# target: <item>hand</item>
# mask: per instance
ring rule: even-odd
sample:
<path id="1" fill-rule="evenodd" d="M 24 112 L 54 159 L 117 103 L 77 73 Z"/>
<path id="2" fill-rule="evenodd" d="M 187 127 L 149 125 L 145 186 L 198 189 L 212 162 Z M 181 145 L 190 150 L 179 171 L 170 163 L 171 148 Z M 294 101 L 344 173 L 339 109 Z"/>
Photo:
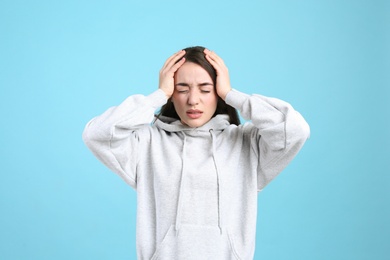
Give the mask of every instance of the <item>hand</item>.
<path id="1" fill-rule="evenodd" d="M 216 71 L 217 76 L 216 81 L 216 88 L 218 96 L 219 96 L 224 100 L 225 100 L 227 93 L 232 89 L 230 84 L 230 80 L 229 76 L 228 69 L 224 63 L 224 61 L 215 53 L 205 48 L 204 52 L 206 56 L 206 58 L 214 68 Z"/>
<path id="2" fill-rule="evenodd" d="M 172 96 L 174 89 L 174 75 L 175 73 L 185 61 L 184 55 L 186 51 L 182 50 L 178 52 L 177 52 L 167 59 L 159 73 L 159 89 L 163 90 L 168 98 Z"/>

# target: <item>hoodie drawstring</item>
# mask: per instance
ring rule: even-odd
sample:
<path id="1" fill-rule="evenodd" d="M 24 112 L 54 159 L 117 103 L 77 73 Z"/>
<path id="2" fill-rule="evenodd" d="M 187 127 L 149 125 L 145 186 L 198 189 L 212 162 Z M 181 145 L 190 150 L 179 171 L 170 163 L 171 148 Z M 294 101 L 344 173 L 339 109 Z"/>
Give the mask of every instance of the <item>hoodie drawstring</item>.
<path id="1" fill-rule="evenodd" d="M 183 143 L 182 154 L 182 168 L 180 184 L 178 199 L 177 211 L 176 216 L 176 221 L 175 225 L 176 235 L 178 235 L 182 216 L 182 210 L 183 196 L 185 184 L 186 164 L 186 144 L 187 138 L 184 132 L 182 132 L 184 137 Z M 219 168 L 216 157 L 216 138 L 214 133 L 212 129 L 209 130 L 211 136 L 212 142 L 212 156 L 217 177 L 217 188 L 218 218 L 218 227 L 222 236 L 222 212 L 221 201 L 222 197 L 221 193 L 222 193 L 221 183 L 219 171 Z"/>
<path id="2" fill-rule="evenodd" d="M 175 228 L 178 236 L 179 227 L 182 213 L 182 200 L 183 195 L 182 195 L 184 188 L 184 179 L 185 181 L 184 175 L 186 172 L 186 167 L 185 169 L 186 163 L 185 165 L 186 151 L 186 136 L 184 132 L 182 132 L 183 136 L 184 136 L 182 152 L 182 168 L 180 184 L 179 193 L 177 210 Z"/>
<path id="3" fill-rule="evenodd" d="M 222 194 L 221 182 L 220 178 L 219 169 L 216 157 L 216 138 L 212 129 L 209 130 L 212 140 L 212 155 L 214 164 L 216 171 L 217 178 L 218 200 L 218 226 L 220 230 L 220 234 L 222 235 L 222 213 L 221 204 Z"/>

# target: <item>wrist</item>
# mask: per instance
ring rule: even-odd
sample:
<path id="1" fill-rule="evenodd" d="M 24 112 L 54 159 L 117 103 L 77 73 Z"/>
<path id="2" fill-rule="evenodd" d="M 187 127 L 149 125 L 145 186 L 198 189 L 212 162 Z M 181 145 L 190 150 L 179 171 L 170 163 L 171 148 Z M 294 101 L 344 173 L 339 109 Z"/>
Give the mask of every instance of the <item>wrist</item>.
<path id="1" fill-rule="evenodd" d="M 233 89 L 231 88 L 230 88 L 226 90 L 221 93 L 219 93 L 219 96 L 225 101 L 227 94 Z"/>
<path id="2" fill-rule="evenodd" d="M 157 90 L 153 92 L 146 96 L 146 99 L 148 102 L 155 110 L 166 104 L 167 100 L 165 92 L 161 89 L 157 89 Z"/>
<path id="3" fill-rule="evenodd" d="M 165 89 L 160 87 L 159 89 L 163 92 L 165 93 L 163 94 L 165 94 L 167 99 L 169 99 L 172 95 L 173 93 L 171 91 L 165 90 Z"/>

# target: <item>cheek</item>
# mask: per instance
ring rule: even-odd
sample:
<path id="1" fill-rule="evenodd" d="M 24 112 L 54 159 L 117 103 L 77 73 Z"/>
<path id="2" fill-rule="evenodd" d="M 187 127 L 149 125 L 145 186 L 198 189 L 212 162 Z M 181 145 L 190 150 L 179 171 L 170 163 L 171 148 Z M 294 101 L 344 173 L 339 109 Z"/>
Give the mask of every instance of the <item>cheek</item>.
<path id="1" fill-rule="evenodd" d="M 216 108 L 217 106 L 218 98 L 215 96 L 211 97 L 207 100 L 209 101 L 207 102 L 210 107 L 214 107 Z"/>
<path id="2" fill-rule="evenodd" d="M 171 100 L 173 104 L 177 104 L 178 103 L 176 95 L 173 94 Z"/>
<path id="3" fill-rule="evenodd" d="M 171 100 L 176 111 L 178 112 L 183 105 L 183 103 L 182 99 L 179 99 L 181 98 L 175 95 L 173 95 Z"/>

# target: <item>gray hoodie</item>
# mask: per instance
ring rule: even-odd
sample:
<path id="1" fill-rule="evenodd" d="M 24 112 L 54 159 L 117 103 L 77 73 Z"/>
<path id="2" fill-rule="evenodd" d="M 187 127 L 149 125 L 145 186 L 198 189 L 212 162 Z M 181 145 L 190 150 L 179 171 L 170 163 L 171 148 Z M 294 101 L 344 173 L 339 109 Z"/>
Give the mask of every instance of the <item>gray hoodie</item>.
<path id="1" fill-rule="evenodd" d="M 230 91 L 226 97 L 226 103 L 239 110 L 242 117 L 250 121 L 240 126 L 230 125 L 226 115 L 217 115 L 204 125 L 198 128 L 190 128 L 171 118 L 162 117 L 152 124 L 155 110 L 166 103 L 166 96 L 160 89 L 148 96 L 138 95 L 130 96 L 119 106 L 111 108 L 88 123 L 83 134 L 84 141 L 96 157 L 122 178 L 137 191 L 137 254 L 139 259 L 222 259 L 254 259 L 257 206 L 257 193 L 282 171 L 298 152 L 309 136 L 309 127 L 301 115 L 287 103 L 283 101 L 258 95 L 248 95 L 235 90 Z"/>

